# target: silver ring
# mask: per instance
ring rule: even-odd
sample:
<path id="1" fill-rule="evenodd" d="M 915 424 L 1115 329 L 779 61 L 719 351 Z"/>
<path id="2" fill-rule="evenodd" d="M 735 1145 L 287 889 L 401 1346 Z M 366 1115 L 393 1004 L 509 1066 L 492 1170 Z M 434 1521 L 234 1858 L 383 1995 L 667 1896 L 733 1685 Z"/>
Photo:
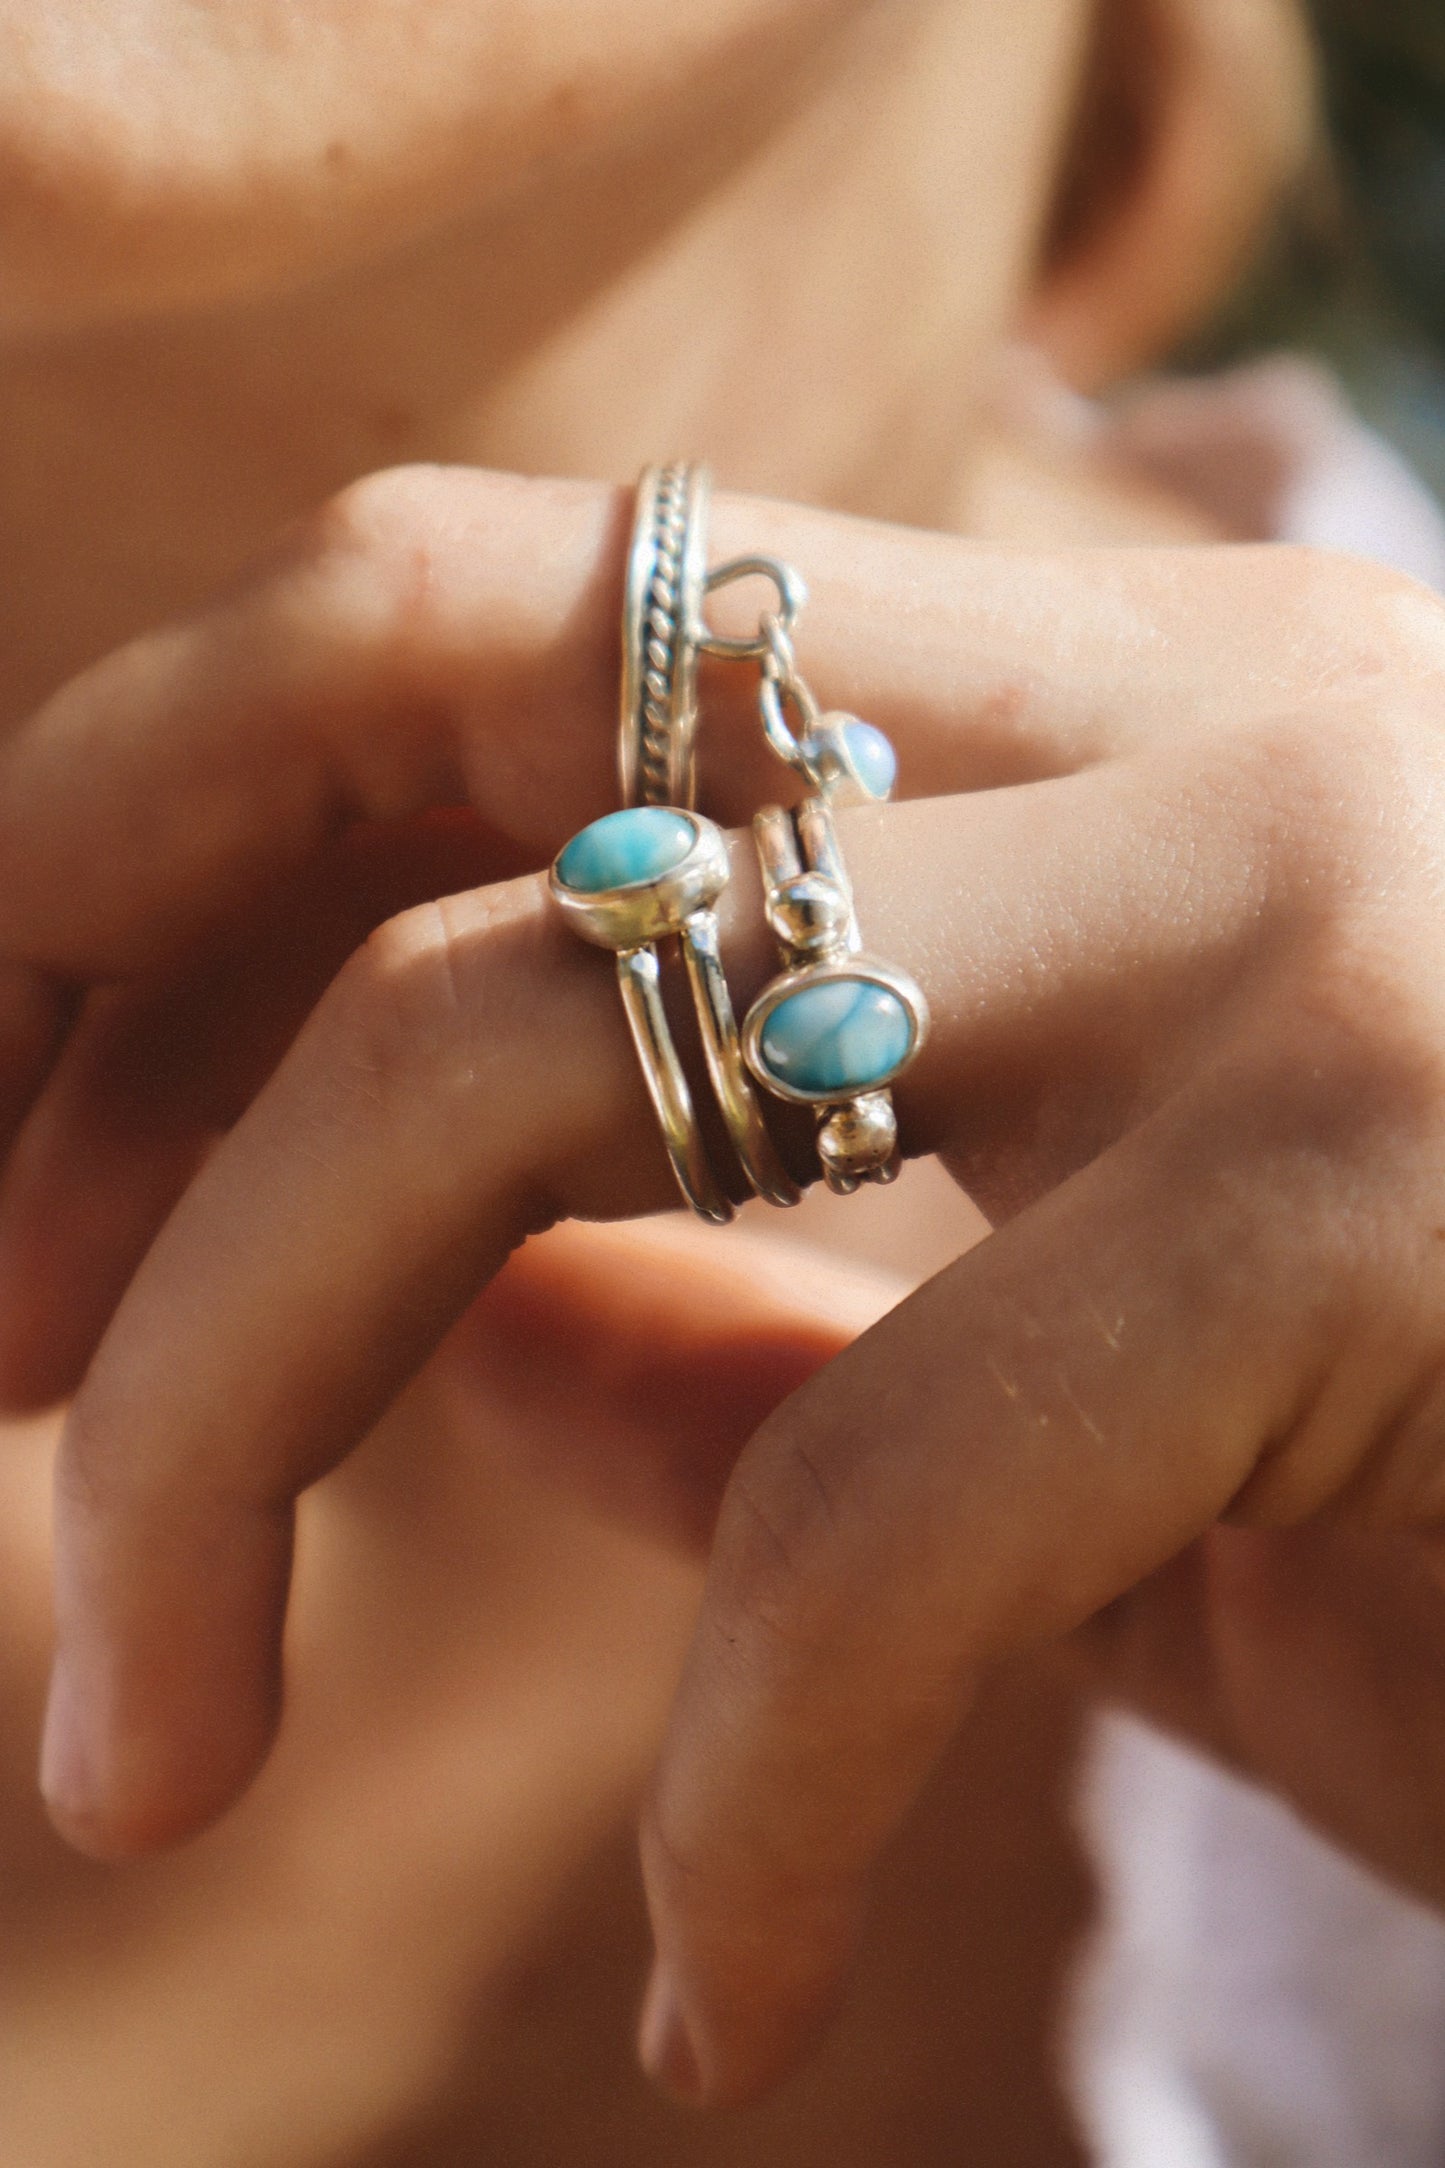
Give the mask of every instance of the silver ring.
<path id="1" fill-rule="evenodd" d="M 916 1055 L 928 1034 L 929 1016 L 923 993 L 906 973 L 865 954 L 828 804 L 812 796 L 790 814 L 777 806 L 763 809 L 755 818 L 754 831 L 765 884 L 767 917 L 780 942 L 784 971 L 766 986 L 751 1007 L 743 1026 L 743 1052 L 752 1075 L 770 1092 L 787 1101 L 814 1105 L 818 1112 L 818 1149 L 825 1179 L 832 1190 L 849 1195 L 863 1182 L 890 1182 L 899 1172 L 896 1119 L 888 1086 Z"/>
<path id="2" fill-rule="evenodd" d="M 644 804 L 691 806 L 695 799 L 693 759 L 697 723 L 695 627 L 700 620 L 711 477 L 703 466 L 674 463 L 645 469 L 638 487 L 624 593 L 619 732 L 619 773 L 623 807 Z"/>
<path id="3" fill-rule="evenodd" d="M 584 940 L 613 951 L 627 1022 L 676 1181 L 691 1209 L 713 1224 L 726 1225 L 733 1216 L 732 1204 L 718 1183 L 704 1147 L 687 1079 L 668 1023 L 661 990 L 660 939 L 683 935 L 699 912 L 712 919 L 711 905 L 731 877 L 726 840 L 717 826 L 695 813 L 673 807 L 629 807 L 589 824 L 561 850 L 549 871 L 549 890 L 567 922 Z"/>

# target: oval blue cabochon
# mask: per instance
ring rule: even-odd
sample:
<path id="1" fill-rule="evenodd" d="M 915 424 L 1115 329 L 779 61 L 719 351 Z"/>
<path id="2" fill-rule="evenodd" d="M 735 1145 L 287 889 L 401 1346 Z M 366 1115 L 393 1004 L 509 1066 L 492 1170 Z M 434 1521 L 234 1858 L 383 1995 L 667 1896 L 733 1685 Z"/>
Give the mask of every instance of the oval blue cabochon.
<path id="1" fill-rule="evenodd" d="M 875 1089 L 903 1066 L 912 1048 L 916 1028 L 908 1007 L 894 989 L 863 975 L 831 978 L 800 986 L 777 1002 L 759 1032 L 758 1045 L 763 1064 L 779 1082 L 804 1095 Z"/>
<path id="2" fill-rule="evenodd" d="M 698 831 L 685 815 L 665 807 L 634 807 L 603 816 L 574 836 L 559 855 L 556 865 L 557 878 L 567 888 L 590 894 L 657 880 L 680 865 L 693 848 Z"/>

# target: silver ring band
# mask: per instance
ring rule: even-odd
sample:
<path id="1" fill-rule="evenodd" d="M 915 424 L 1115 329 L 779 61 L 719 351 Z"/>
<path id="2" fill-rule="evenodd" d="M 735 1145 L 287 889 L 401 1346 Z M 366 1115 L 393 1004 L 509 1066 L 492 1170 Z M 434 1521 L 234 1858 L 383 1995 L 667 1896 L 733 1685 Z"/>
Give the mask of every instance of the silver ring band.
<path id="1" fill-rule="evenodd" d="M 710 495 L 709 472 L 701 465 L 672 463 L 648 468 L 639 480 L 624 591 L 619 733 L 619 775 L 623 807 L 645 804 L 691 806 L 695 803 L 694 750 L 697 725 L 697 638 L 705 579 L 706 524 Z"/>
<path id="2" fill-rule="evenodd" d="M 743 1048 L 750 1071 L 767 1090 L 784 1099 L 817 1109 L 819 1158 L 829 1188 L 850 1195 L 863 1182 L 891 1182 L 899 1171 L 896 1121 L 888 1085 L 914 1057 L 928 1033 L 928 1009 L 921 991 L 909 976 L 865 953 L 829 807 L 820 795 L 806 800 L 791 814 L 778 807 L 765 808 L 755 817 L 754 832 L 764 879 L 768 920 L 778 937 L 784 969 L 757 997 L 743 1025 Z"/>
<path id="3" fill-rule="evenodd" d="M 683 935 L 686 924 L 709 909 L 731 876 L 726 839 L 713 823 L 694 813 L 666 807 L 632 807 L 601 818 L 572 838 L 554 861 L 548 880 L 553 898 L 572 928 L 589 942 L 613 952 L 628 1025 L 677 1183 L 689 1205 L 712 1224 L 727 1224 L 734 1211 L 707 1158 L 684 1068 L 679 1059 L 662 999 L 659 941 Z"/>

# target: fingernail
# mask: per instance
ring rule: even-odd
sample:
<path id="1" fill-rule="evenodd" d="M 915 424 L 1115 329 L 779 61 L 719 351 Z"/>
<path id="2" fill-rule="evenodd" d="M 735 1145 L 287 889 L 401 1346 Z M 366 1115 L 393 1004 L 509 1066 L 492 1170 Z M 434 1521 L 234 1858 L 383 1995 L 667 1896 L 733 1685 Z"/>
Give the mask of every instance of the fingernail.
<path id="1" fill-rule="evenodd" d="M 639 2054 L 644 2070 L 653 2081 L 681 2099 L 694 2102 L 702 2096 L 702 2080 L 698 2061 L 685 2023 L 670 1973 L 662 1961 L 657 1961 L 644 2000 L 640 2025 Z"/>

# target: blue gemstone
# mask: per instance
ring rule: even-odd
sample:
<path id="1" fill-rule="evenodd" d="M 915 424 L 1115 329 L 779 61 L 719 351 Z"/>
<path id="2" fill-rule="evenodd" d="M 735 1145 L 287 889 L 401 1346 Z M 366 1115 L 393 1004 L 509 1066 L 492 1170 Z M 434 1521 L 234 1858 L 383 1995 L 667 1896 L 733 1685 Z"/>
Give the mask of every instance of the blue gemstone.
<path id="1" fill-rule="evenodd" d="M 580 831 L 565 847 L 556 861 L 557 879 L 566 887 L 588 895 L 657 880 L 678 866 L 694 847 L 698 834 L 692 820 L 668 807 L 636 807 L 608 814 Z"/>
<path id="2" fill-rule="evenodd" d="M 850 719 L 842 725 L 842 735 L 852 767 L 860 782 L 872 797 L 881 801 L 889 797 L 897 778 L 897 757 L 891 742 L 883 732 L 862 720 Z"/>
<path id="3" fill-rule="evenodd" d="M 777 1081 L 803 1096 L 870 1090 L 884 1082 L 904 1064 L 913 1046 L 914 1026 L 909 1010 L 895 992 L 874 980 L 860 978 L 830 978 L 801 986 L 778 1002 L 763 1025 L 758 1042 L 763 1064 Z"/>

